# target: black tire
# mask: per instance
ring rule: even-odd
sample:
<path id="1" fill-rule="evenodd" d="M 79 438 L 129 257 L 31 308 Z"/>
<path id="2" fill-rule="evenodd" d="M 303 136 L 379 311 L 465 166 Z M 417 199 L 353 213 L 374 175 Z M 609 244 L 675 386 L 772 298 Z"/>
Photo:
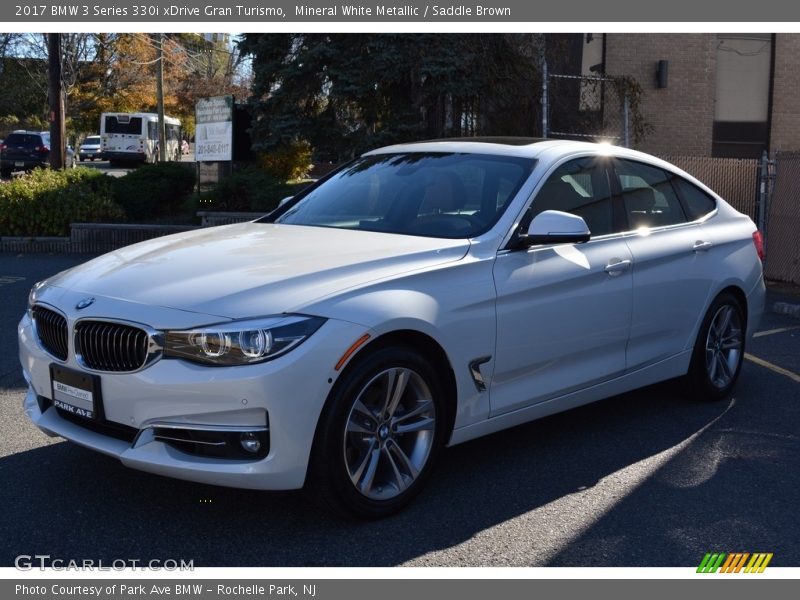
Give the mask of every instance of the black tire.
<path id="1" fill-rule="evenodd" d="M 0 175 L 3 179 L 7 179 L 11 177 L 12 170 L 8 169 L 3 169 L 1 170 L 0 171 Z"/>
<path id="2" fill-rule="evenodd" d="M 84 157 L 80 157 L 80 162 L 85 162 L 86 158 Z"/>
<path id="3" fill-rule="evenodd" d="M 446 440 L 448 417 L 443 387 L 430 362 L 409 347 L 388 346 L 372 350 L 368 349 L 351 364 L 334 387 L 318 424 L 307 477 L 307 492 L 337 515 L 367 519 L 383 518 L 401 510 L 422 490 Z M 360 399 L 368 409 L 383 402 L 384 390 L 397 389 L 403 375 L 405 380 L 391 420 L 372 411 L 372 420 L 354 407 Z M 357 420 L 367 424 L 373 432 L 353 430 Z M 430 402 L 419 400 L 427 391 L 430 395 Z M 407 424 L 398 426 L 409 432 L 398 430 L 397 421 Z M 384 395 L 387 403 L 392 393 Z"/>
<path id="4" fill-rule="evenodd" d="M 737 382 L 745 354 L 746 322 L 745 311 L 736 297 L 725 291 L 717 297 L 708 309 L 697 336 L 689 369 L 685 381 L 692 396 L 700 401 L 717 401 L 728 397 Z M 727 338 L 721 328 L 725 323 L 726 315 L 730 316 Z"/>

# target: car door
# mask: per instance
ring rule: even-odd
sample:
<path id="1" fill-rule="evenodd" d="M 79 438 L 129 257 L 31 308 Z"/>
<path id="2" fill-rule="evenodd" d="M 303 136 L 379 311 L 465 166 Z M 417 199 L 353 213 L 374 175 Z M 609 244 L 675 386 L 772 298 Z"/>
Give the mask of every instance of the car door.
<path id="1" fill-rule="evenodd" d="M 626 368 L 625 350 L 629 332 L 632 307 L 631 253 L 618 228 L 605 158 L 583 157 L 563 163 L 549 176 L 534 198 L 527 214 L 527 222 L 543 210 L 560 210 L 583 216 L 592 234 L 590 241 L 580 244 L 541 245 L 519 250 L 501 250 L 493 267 L 496 290 L 497 346 L 491 389 L 491 416 L 514 410 L 607 380 L 623 373 Z"/>
<path id="2" fill-rule="evenodd" d="M 627 359 L 629 369 L 637 369 L 670 357 L 692 347 L 691 335 L 705 305 L 713 276 L 713 261 L 708 252 L 712 245 L 703 226 L 688 217 L 676 191 L 677 176 L 656 166 L 637 161 L 616 159 L 613 169 L 630 231 L 625 238 L 633 258 L 633 313 Z"/>

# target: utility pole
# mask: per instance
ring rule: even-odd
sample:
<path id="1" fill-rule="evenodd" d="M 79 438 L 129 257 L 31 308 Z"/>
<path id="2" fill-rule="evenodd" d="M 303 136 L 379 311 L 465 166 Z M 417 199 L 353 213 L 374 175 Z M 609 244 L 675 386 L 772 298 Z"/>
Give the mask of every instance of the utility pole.
<path id="1" fill-rule="evenodd" d="M 48 94 L 50 109 L 50 152 L 49 156 L 50 166 L 54 169 L 62 169 L 65 165 L 65 130 L 64 101 L 62 79 L 61 48 L 61 33 L 48 33 L 47 37 L 48 49 Z"/>
<path id="2" fill-rule="evenodd" d="M 212 77 L 213 57 L 214 45 L 213 37 L 208 43 L 208 52 L 207 71 L 206 76 L 209 81 Z"/>
<path id="3" fill-rule="evenodd" d="M 153 35 L 156 46 L 157 57 L 156 62 L 157 76 L 156 85 L 157 103 L 158 123 L 159 157 L 159 162 L 166 162 L 167 158 L 167 148 L 165 130 L 164 98 L 163 87 L 163 33 L 159 33 Z"/>
<path id="4" fill-rule="evenodd" d="M 546 37 L 542 34 L 534 34 L 534 45 L 538 48 L 538 55 L 542 81 L 542 88 L 540 101 L 542 113 L 541 114 L 541 138 L 548 138 L 548 130 L 550 126 L 548 118 L 550 109 L 549 104 L 548 77 L 548 73 L 546 45 Z"/>

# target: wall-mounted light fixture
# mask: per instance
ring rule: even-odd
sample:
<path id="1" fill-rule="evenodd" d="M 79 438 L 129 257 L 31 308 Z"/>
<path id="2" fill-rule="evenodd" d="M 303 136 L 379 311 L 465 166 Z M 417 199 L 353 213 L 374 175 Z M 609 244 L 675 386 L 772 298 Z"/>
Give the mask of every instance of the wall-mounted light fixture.
<path id="1" fill-rule="evenodd" d="M 657 88 L 666 88 L 668 84 L 668 60 L 660 60 L 657 62 L 656 75 L 656 84 Z"/>

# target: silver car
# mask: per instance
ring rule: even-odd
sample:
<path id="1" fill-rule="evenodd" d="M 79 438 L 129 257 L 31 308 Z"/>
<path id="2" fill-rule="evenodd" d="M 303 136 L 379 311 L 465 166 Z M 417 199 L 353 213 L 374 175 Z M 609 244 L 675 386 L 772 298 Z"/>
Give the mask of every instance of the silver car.
<path id="1" fill-rule="evenodd" d="M 81 162 L 87 160 L 94 161 L 95 159 L 102 160 L 101 139 L 99 135 L 89 136 L 81 143 L 79 149 L 79 157 Z"/>

